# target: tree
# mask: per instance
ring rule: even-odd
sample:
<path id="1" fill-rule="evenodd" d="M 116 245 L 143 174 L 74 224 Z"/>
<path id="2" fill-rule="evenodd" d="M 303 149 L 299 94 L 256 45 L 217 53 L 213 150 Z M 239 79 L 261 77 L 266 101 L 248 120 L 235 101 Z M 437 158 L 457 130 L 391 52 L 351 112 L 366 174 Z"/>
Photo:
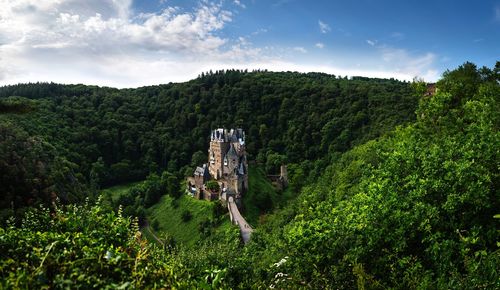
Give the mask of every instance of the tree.
<path id="1" fill-rule="evenodd" d="M 214 180 L 210 180 L 205 183 L 205 187 L 209 190 L 213 192 L 217 192 L 220 191 L 220 186 L 218 182 Z"/>
<path id="2" fill-rule="evenodd" d="M 269 153 L 268 151 L 265 167 L 267 173 L 271 174 L 275 174 L 280 172 L 280 166 L 286 164 L 286 156 L 281 154 L 280 154 L 270 151 Z"/>
<path id="3" fill-rule="evenodd" d="M 106 170 L 102 157 L 99 157 L 97 161 L 93 163 L 91 168 L 90 175 L 90 181 L 91 187 L 95 190 L 99 190 L 101 186 L 102 181 L 107 179 L 106 172 Z"/>
<path id="4" fill-rule="evenodd" d="M 176 198 L 180 197 L 182 194 L 181 189 L 180 191 L 179 181 L 176 175 L 173 174 L 165 170 L 162 174 L 161 181 L 164 186 L 166 186 L 166 192 L 173 197 Z"/>
<path id="5" fill-rule="evenodd" d="M 191 165 L 193 168 L 197 166 L 201 166 L 203 164 L 207 162 L 207 158 L 205 154 L 201 151 L 196 151 L 192 156 L 191 161 Z"/>

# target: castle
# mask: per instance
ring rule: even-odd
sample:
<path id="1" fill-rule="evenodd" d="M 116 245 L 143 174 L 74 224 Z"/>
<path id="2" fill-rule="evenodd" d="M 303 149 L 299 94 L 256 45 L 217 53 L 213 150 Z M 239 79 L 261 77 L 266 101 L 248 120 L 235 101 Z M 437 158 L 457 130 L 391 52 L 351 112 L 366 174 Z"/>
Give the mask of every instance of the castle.
<path id="1" fill-rule="evenodd" d="M 234 129 L 228 130 L 219 128 L 211 132 L 210 139 L 210 146 L 208 152 L 208 163 L 196 168 L 193 177 L 189 177 L 187 180 L 188 191 L 194 196 L 199 199 L 213 200 L 217 199 L 228 200 L 229 196 L 234 196 L 235 199 L 239 199 L 248 189 L 248 167 L 245 148 L 245 132 L 241 129 Z M 213 186 L 207 186 L 207 182 L 214 180 L 219 186 L 214 189 Z"/>

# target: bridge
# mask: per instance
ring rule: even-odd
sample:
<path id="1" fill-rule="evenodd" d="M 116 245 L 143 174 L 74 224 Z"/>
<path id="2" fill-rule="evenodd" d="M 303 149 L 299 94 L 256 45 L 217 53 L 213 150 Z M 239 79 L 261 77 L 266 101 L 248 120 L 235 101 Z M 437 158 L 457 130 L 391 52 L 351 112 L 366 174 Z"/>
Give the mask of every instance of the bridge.
<path id="1" fill-rule="evenodd" d="M 241 235 L 244 243 L 247 244 L 250 239 L 253 230 L 240 213 L 236 204 L 235 204 L 233 196 L 230 196 L 228 200 L 228 208 L 230 216 L 230 219 L 234 224 L 239 226 Z"/>

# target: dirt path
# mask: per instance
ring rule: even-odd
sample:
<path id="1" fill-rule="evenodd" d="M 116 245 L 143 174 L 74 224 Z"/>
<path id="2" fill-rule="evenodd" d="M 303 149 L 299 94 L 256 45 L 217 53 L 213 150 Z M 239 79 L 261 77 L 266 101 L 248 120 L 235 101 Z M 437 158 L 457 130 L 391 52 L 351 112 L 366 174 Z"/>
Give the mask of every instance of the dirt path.
<path id="1" fill-rule="evenodd" d="M 163 245 L 163 241 L 157 237 L 155 233 L 151 229 L 147 221 L 146 220 L 145 225 L 142 229 L 145 230 L 143 229 L 147 230 L 160 245 Z"/>

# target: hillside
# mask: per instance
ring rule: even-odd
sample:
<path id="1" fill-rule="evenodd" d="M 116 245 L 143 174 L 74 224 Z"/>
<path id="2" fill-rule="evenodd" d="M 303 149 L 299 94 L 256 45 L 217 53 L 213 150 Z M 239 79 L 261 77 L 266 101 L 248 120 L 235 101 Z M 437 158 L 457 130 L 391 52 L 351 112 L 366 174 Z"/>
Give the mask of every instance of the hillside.
<path id="1" fill-rule="evenodd" d="M 169 196 L 165 196 L 156 204 L 147 210 L 147 217 L 154 231 L 161 237 L 166 234 L 171 236 L 177 243 L 184 243 L 188 245 L 194 245 L 201 239 L 205 228 L 210 228 L 215 218 L 213 215 L 215 204 L 213 203 L 197 200 L 186 195 L 183 196 L 176 200 Z M 229 220 L 227 218 L 223 220 Z"/>
<path id="2" fill-rule="evenodd" d="M 321 74 L 225 72 L 204 76 L 187 83 L 127 90 L 85 87 L 91 94 L 37 98 L 29 93 L 29 87 L 50 88 L 49 84 L 3 87 L 4 94 L 10 95 L 20 88 L 28 89 L 23 98 L 9 98 L 1 101 L 29 105 L 30 110 L 11 110 L 0 115 L 6 141 L 0 142 L 1 169 L 11 175 L 2 180 L 2 189 L 11 197 L 19 193 L 17 184 L 38 189 L 22 196 L 39 196 L 51 201 L 51 191 L 68 192 L 66 203 L 87 196 L 93 197 L 98 187 L 115 181 L 148 178 L 120 200 L 128 205 L 116 214 L 105 198 L 79 205 L 61 206 L 57 201 L 48 209 L 29 209 L 0 228 L 0 266 L 1 288 L 65 287 L 75 280 L 82 287 L 239 289 L 243 288 L 316 289 L 496 289 L 500 287 L 500 233 L 499 229 L 500 186 L 500 65 L 499 61 L 494 68 L 479 68 L 470 62 L 444 74 L 434 95 L 426 95 L 426 84 L 373 79 L 341 79 Z M 251 169 L 251 184 L 255 188 L 244 203 L 251 221 L 256 228 L 249 243 L 243 247 L 236 228 L 223 223 L 218 229 L 208 223 L 194 236 L 194 229 L 209 212 L 224 219 L 224 214 L 210 209 L 214 204 L 180 197 L 182 176 L 191 173 L 190 166 L 206 160 L 203 129 L 238 122 L 249 131 L 249 151 L 260 166 Z M 183 238 L 190 246 L 171 241 L 161 248 L 142 238 L 136 222 L 124 217 L 124 213 L 147 217 L 151 221 L 172 217 L 154 226 Z M 275 173 L 282 162 L 289 163 L 290 188 L 282 193 L 274 192 L 264 178 L 266 172 Z M 118 139 L 97 137 L 105 131 L 112 136 L 115 129 Z M 181 222 L 184 208 L 190 208 L 191 217 Z M 28 154 L 32 147 L 47 155 Z M 59 90 L 81 88 L 55 85 Z M 77 179 L 81 187 L 68 186 Z"/>
<path id="3" fill-rule="evenodd" d="M 46 170 L 37 177 L 44 184 L 29 192 L 18 190 L 26 187 L 23 168 L 18 171 L 7 170 L 8 166 L 19 166 L 12 160 L 0 165 L 0 171 L 10 171 L 2 183 L 6 199 L 1 208 L 17 208 L 41 202 L 48 203 L 50 196 L 56 195 L 65 202 L 82 198 L 84 189 L 76 186 L 66 187 L 58 183 L 60 179 L 71 180 L 92 189 L 144 179 L 151 173 L 169 172 L 180 180 L 191 174 L 194 167 L 207 159 L 206 149 L 210 128 L 241 126 L 247 133 L 247 151 L 252 159 L 264 164 L 267 172 L 276 172 L 282 162 L 301 164 L 305 174 L 299 182 L 316 178 L 331 159 L 355 145 L 379 136 L 399 125 L 413 120 L 418 98 L 408 83 L 392 80 L 360 78 L 347 79 L 324 74 L 311 73 L 305 74 L 286 72 L 281 73 L 232 71 L 205 74 L 191 82 L 121 90 L 79 85 L 63 85 L 48 83 L 14 85 L 0 88 L 0 99 L 6 109 L 0 114 L 1 130 L 17 135 L 34 137 L 54 148 L 51 159 L 61 162 L 41 161 Z M 5 151 L 21 150 L 29 144 L 19 146 L 12 140 L 6 138 Z M 22 106 L 30 109 L 19 111 Z M 24 196 L 17 199 L 12 196 Z"/>

